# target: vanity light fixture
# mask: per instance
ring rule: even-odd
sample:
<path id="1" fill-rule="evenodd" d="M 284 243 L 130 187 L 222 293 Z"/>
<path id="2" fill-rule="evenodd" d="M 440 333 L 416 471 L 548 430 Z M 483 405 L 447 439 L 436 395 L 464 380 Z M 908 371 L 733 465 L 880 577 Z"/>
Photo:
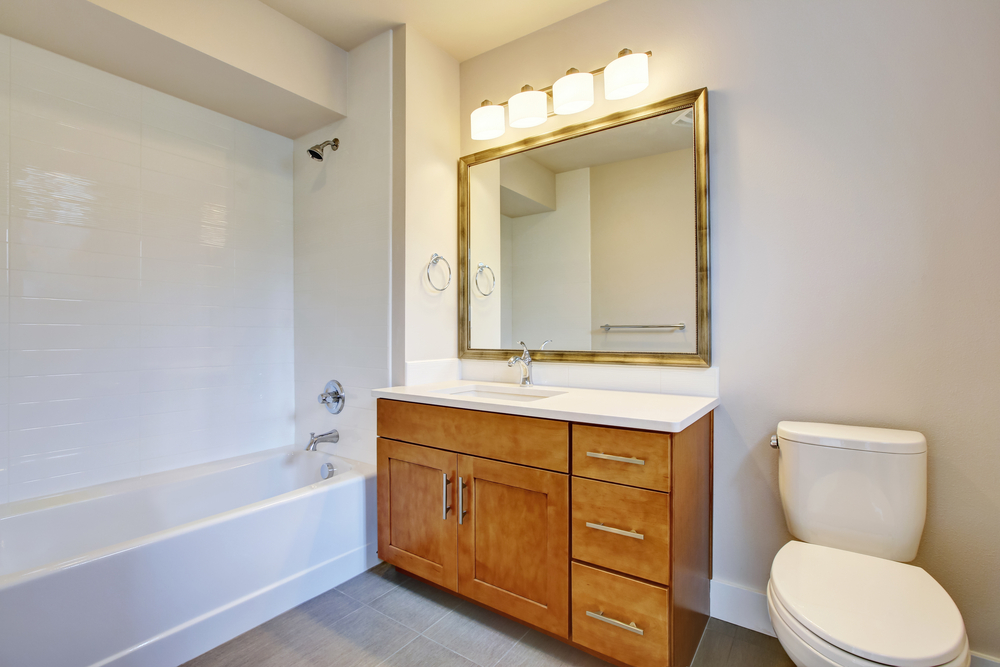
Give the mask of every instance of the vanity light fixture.
<path id="1" fill-rule="evenodd" d="M 542 91 L 535 91 L 529 84 L 521 87 L 521 91 L 509 99 L 508 106 L 509 123 L 512 128 L 528 128 L 542 124 L 547 120 L 548 112 L 548 95 Z"/>
<path id="2" fill-rule="evenodd" d="M 471 117 L 471 135 L 474 140 L 487 140 L 496 138 L 503 135 L 505 131 L 505 119 L 503 106 L 494 104 L 488 100 L 484 100 L 479 108 L 473 111 Z"/>
<path id="3" fill-rule="evenodd" d="M 536 91 L 528 84 L 506 102 L 495 104 L 486 99 L 478 109 L 472 112 L 471 133 L 473 140 L 484 140 L 493 139 L 503 135 L 505 130 L 503 106 L 508 106 L 509 123 L 512 128 L 528 128 L 540 125 L 552 114 L 564 115 L 578 113 L 591 107 L 594 102 L 594 75 L 603 74 L 605 79 L 605 100 L 618 100 L 630 97 L 647 88 L 649 82 L 648 61 L 653 52 L 634 53 L 627 48 L 620 51 L 617 58 L 606 66 L 589 72 L 581 72 L 573 68 L 551 86 Z M 553 112 L 548 112 L 547 96 L 553 99 Z"/>
<path id="4" fill-rule="evenodd" d="M 559 115 L 566 115 L 581 112 L 592 106 L 594 102 L 594 74 L 587 72 L 580 72 L 575 68 L 570 68 L 565 75 L 553 84 L 553 111 Z"/>
<path id="5" fill-rule="evenodd" d="M 648 69 L 648 55 L 644 53 L 634 53 L 628 48 L 620 50 L 617 58 L 606 66 L 604 71 L 605 99 L 610 100 L 624 99 L 637 94 L 648 87 L 649 80 Z"/>

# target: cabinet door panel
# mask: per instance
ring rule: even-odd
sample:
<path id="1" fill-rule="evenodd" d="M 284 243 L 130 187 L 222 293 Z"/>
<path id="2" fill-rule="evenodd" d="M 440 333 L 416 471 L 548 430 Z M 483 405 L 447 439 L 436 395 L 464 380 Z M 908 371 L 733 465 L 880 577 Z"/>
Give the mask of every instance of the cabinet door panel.
<path id="1" fill-rule="evenodd" d="M 477 479 L 475 485 L 477 521 L 475 525 L 475 579 L 490 585 L 545 605 L 547 594 L 547 564 L 545 558 L 534 557 L 527 562 L 520 555 L 528 553 L 536 555 L 544 552 L 548 538 L 548 496 L 544 493 L 497 483 L 484 479 Z"/>
<path id="2" fill-rule="evenodd" d="M 378 443 L 378 548 L 380 558 L 412 573 L 453 590 L 458 590 L 457 573 L 457 522 L 455 504 L 456 454 L 379 438 Z"/>
<path id="3" fill-rule="evenodd" d="M 458 473 L 465 485 L 461 502 L 466 513 L 459 529 L 459 593 L 563 637 L 568 637 L 569 553 L 569 487 L 567 475 L 460 455 L 458 459 Z"/>

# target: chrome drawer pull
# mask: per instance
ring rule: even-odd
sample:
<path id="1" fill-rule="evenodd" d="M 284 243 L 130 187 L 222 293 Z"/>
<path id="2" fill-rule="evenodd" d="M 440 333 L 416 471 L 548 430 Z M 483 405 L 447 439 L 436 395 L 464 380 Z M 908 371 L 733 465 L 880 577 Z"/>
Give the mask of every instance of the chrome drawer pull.
<path id="1" fill-rule="evenodd" d="M 443 473 L 443 480 L 442 515 L 442 519 L 447 521 L 447 514 L 451 507 L 448 503 L 448 485 L 452 483 L 449 481 L 447 473 Z"/>
<path id="2" fill-rule="evenodd" d="M 603 616 L 603 612 L 598 612 L 586 611 L 587 616 L 604 622 L 614 626 L 637 634 L 641 636 L 644 634 L 643 630 L 636 627 L 635 623 L 626 624 L 620 621 Z"/>
<path id="3" fill-rule="evenodd" d="M 633 457 L 625 457 L 593 452 L 587 452 L 586 456 L 600 459 L 626 463 L 641 465 L 645 464 L 644 460 Z"/>
<path id="4" fill-rule="evenodd" d="M 603 523 L 598 523 L 586 522 L 587 527 L 604 531 L 618 535 L 629 537 L 641 540 L 644 540 L 644 535 L 639 533 L 633 529 L 634 530 L 629 531 L 605 526 Z"/>

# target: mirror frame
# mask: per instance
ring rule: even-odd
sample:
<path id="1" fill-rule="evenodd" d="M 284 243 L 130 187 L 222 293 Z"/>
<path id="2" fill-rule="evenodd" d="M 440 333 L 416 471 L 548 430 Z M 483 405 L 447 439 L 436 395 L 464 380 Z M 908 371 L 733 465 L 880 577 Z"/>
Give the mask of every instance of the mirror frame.
<path id="1" fill-rule="evenodd" d="M 462 157 L 459 161 L 458 176 L 458 262 L 459 310 L 458 315 L 459 359 L 504 360 L 521 353 L 520 349 L 486 349 L 470 347 L 470 291 L 469 276 L 470 200 L 469 167 L 562 141 L 674 112 L 687 107 L 694 108 L 694 143 L 696 238 L 696 294 L 697 328 L 696 351 L 691 353 L 532 350 L 532 360 L 546 362 L 662 365 L 696 367 L 711 367 L 711 330 L 709 250 L 708 90 L 703 88 L 641 107 L 616 113 Z"/>

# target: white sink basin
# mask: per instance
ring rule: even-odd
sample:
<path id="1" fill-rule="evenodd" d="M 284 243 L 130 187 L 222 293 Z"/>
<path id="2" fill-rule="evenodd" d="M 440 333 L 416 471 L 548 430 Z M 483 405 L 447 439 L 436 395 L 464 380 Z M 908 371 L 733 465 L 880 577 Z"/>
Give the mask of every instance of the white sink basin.
<path id="1" fill-rule="evenodd" d="M 458 397 L 464 397 L 523 402 L 530 402 L 561 395 L 567 392 L 533 388 L 524 388 L 512 385 L 508 386 L 500 385 L 465 385 L 436 391 L 432 393 L 446 394 Z"/>

